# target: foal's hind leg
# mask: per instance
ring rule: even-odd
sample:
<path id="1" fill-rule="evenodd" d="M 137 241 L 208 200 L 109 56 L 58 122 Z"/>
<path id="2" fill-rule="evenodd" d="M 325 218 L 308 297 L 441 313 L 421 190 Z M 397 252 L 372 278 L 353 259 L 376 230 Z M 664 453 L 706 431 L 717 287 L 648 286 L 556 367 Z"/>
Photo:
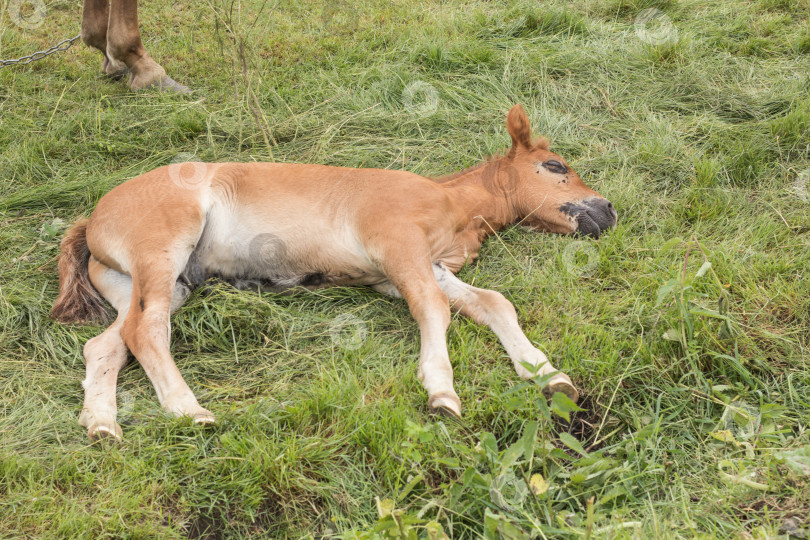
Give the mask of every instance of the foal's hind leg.
<path id="1" fill-rule="evenodd" d="M 84 354 L 86 362 L 86 377 L 82 384 L 85 389 L 84 405 L 79 417 L 79 424 L 87 428 L 89 436 L 94 439 L 106 436 L 110 436 L 120 439 L 122 435 L 120 427 L 117 422 L 116 389 L 118 372 L 127 362 L 128 352 L 121 336 L 121 327 L 127 315 L 132 291 L 132 281 L 129 276 L 113 270 L 91 257 L 89 264 L 90 277 L 93 284 L 118 312 L 116 320 L 100 335 L 88 341 L 84 348 Z M 177 283 L 174 292 L 172 310 L 177 309 L 188 295 L 188 289 Z"/>
<path id="2" fill-rule="evenodd" d="M 142 253 L 142 260 L 133 271 L 133 287 L 128 314 L 123 322 L 122 337 L 128 348 L 139 362 L 153 384 L 162 407 L 176 416 L 188 416 L 198 423 L 210 423 L 215 421 L 213 414 L 200 406 L 196 398 L 184 380 L 173 360 L 169 348 L 170 325 L 169 318 L 172 307 L 172 297 L 180 270 L 169 267 L 169 263 L 160 263 L 167 259 L 162 251 L 155 254 Z"/>
<path id="3" fill-rule="evenodd" d="M 101 294 L 118 312 L 117 319 L 103 333 L 87 342 L 84 348 L 84 353 L 86 364 L 86 376 L 82 384 L 85 390 L 84 405 L 79 417 L 79 424 L 87 428 L 89 437 L 93 439 L 111 436 L 120 439 L 122 435 L 120 427 L 116 421 L 117 410 L 116 401 L 116 386 L 118 373 L 127 361 L 127 350 L 120 336 L 121 325 L 127 313 L 131 291 L 131 281 L 128 276 L 112 270 L 91 258 L 89 264 L 89 272 L 92 283 Z"/>
<path id="4" fill-rule="evenodd" d="M 461 281 L 440 263 L 434 264 L 434 274 L 441 289 L 447 294 L 452 308 L 479 323 L 487 325 L 495 332 L 512 360 L 518 374 L 524 378 L 531 378 L 537 375 L 546 375 L 557 371 L 550 363 L 545 355 L 531 343 L 520 328 L 514 306 L 501 294 L 495 291 L 476 288 Z M 574 401 L 578 400 L 578 394 L 569 377 L 562 372 L 558 372 L 549 381 L 543 391 L 548 395 L 561 391 Z M 528 363 L 534 369 L 528 370 L 522 363 Z"/>

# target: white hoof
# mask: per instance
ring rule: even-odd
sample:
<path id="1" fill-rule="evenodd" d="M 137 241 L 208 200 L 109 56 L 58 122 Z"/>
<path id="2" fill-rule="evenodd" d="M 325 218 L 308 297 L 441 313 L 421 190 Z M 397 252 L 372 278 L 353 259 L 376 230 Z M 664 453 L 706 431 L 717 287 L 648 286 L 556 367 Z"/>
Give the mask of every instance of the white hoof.
<path id="1" fill-rule="evenodd" d="M 461 420 L 461 401 L 455 393 L 444 392 L 430 396 L 429 401 L 429 406 L 431 413 L 457 418 Z"/>
<path id="2" fill-rule="evenodd" d="M 115 420 L 113 415 L 105 415 L 109 417 L 105 419 L 102 415 L 96 416 L 86 409 L 82 409 L 79 418 L 79 424 L 87 428 L 87 433 L 90 439 L 94 441 L 102 439 L 113 439 L 118 441 L 122 441 L 122 430 L 119 424 Z"/>
<path id="3" fill-rule="evenodd" d="M 564 394 L 575 403 L 579 400 L 579 395 L 577 390 L 568 376 L 563 373 L 558 373 L 551 378 L 546 386 L 543 390 L 543 393 L 550 398 L 554 393 L 559 392 Z"/>
<path id="4" fill-rule="evenodd" d="M 195 424 L 207 425 L 211 425 L 216 423 L 216 418 L 211 413 L 206 411 L 205 413 L 198 413 L 192 416 L 193 422 Z"/>

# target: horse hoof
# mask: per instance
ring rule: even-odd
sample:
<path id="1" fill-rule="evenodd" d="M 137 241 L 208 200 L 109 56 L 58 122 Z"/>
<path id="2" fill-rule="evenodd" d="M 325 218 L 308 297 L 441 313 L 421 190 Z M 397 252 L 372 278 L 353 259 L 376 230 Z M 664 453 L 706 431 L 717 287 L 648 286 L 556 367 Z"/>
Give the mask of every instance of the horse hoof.
<path id="1" fill-rule="evenodd" d="M 113 80 L 117 81 L 122 79 L 130 73 L 130 69 L 125 64 L 118 62 L 111 62 L 105 55 L 102 65 L 102 70 L 105 76 Z"/>
<path id="2" fill-rule="evenodd" d="M 166 92 L 171 92 L 181 94 L 190 94 L 191 90 L 187 87 L 179 83 L 165 74 L 164 76 L 143 87 L 144 88 L 156 88 L 161 91 Z"/>
<path id="3" fill-rule="evenodd" d="M 95 424 L 89 427 L 87 432 L 89 437 L 92 441 L 98 441 L 104 439 L 118 442 L 122 441 L 122 431 L 119 423 L 115 423 L 111 426 L 106 424 Z"/>
<path id="4" fill-rule="evenodd" d="M 104 71 L 104 75 L 108 78 L 115 81 L 119 81 L 123 79 L 130 73 L 129 69 L 125 69 L 111 72 Z"/>
<path id="5" fill-rule="evenodd" d="M 431 414 L 438 414 L 450 418 L 457 419 L 461 419 L 461 404 L 459 399 L 456 395 L 448 393 L 440 393 L 430 397 L 429 402 L 429 406 Z"/>
<path id="6" fill-rule="evenodd" d="M 148 88 L 156 88 L 161 91 L 173 92 L 183 94 L 191 93 L 189 88 L 175 81 L 167 75 L 163 67 L 158 64 L 147 54 L 130 67 L 131 71 L 129 82 L 130 90 L 137 91 Z"/>
<path id="7" fill-rule="evenodd" d="M 549 399 L 555 392 L 560 392 L 564 394 L 575 403 L 579 400 L 579 395 L 577 390 L 568 376 L 563 373 L 559 373 L 551 379 L 543 390 L 543 392 Z"/>
<path id="8" fill-rule="evenodd" d="M 193 414 L 192 419 L 194 424 L 199 424 L 205 426 L 216 424 L 216 418 L 210 413 L 198 413 L 194 415 Z"/>

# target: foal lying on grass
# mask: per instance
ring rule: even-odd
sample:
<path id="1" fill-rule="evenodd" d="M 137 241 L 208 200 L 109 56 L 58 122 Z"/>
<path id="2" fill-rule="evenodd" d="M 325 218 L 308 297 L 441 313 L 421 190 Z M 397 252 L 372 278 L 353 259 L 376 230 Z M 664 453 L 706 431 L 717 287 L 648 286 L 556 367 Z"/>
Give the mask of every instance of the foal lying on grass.
<path id="1" fill-rule="evenodd" d="M 519 104 L 508 113 L 507 126 L 513 144 L 508 154 L 436 182 L 405 171 L 346 168 L 298 164 L 254 163 L 185 164 L 162 167 L 120 184 L 101 199 L 89 220 L 80 220 L 64 236 L 59 263 L 60 293 L 50 315 L 64 323 L 106 320 L 108 302 L 119 313 L 113 324 L 83 347 L 86 361 L 85 400 L 79 419 L 91 438 L 122 435 L 116 420 L 116 379 L 130 351 L 145 369 L 165 410 L 201 423 L 214 422 L 214 416 L 199 404 L 170 356 L 170 314 L 182 304 L 194 286 L 215 275 L 240 287 L 250 286 L 273 290 L 363 284 L 391 296 L 404 298 L 419 326 L 421 341 L 418 375 L 428 393 L 430 409 L 461 416 L 461 403 L 453 387 L 453 374 L 445 340 L 451 308 L 491 328 L 498 336 L 522 378 L 555 373 L 555 368 L 521 331 L 513 305 L 499 293 L 470 286 L 453 276 L 464 264 L 476 258 L 485 237 L 516 222 L 540 231 L 568 234 L 577 232 L 596 237 L 616 223 L 617 215 L 610 202 L 589 189 L 561 157 L 549 151 L 546 139 L 531 140 L 528 117 Z M 575 401 L 579 395 L 568 376 L 558 372 L 547 382 L 546 393 L 562 392 Z M 181 168 L 194 167 L 193 175 L 183 175 Z"/>

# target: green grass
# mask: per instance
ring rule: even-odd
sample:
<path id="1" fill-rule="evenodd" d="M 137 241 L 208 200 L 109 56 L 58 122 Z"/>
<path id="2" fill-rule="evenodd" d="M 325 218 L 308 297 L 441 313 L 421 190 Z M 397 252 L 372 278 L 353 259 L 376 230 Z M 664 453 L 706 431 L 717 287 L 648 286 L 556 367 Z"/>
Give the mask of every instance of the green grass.
<path id="1" fill-rule="evenodd" d="M 100 55 L 82 45 L 30 65 L 0 71 L 0 537 L 328 538 L 335 536 L 449 537 L 764 538 L 806 523 L 810 507 L 810 369 L 810 67 L 807 1 L 763 0 L 476 2 L 469 1 L 266 4 L 213 2 L 143 3 L 141 13 L 145 45 L 175 78 L 196 90 L 190 98 L 130 91 L 100 76 Z M 121 373 L 118 395 L 124 442 L 91 444 L 76 419 L 82 403 L 83 344 L 101 328 L 60 326 L 46 316 L 57 293 L 56 259 L 61 232 L 113 186 L 189 152 L 207 160 L 268 160 L 395 168 L 436 176 L 469 166 L 506 147 L 505 112 L 520 101 L 534 124 L 592 187 L 613 201 L 621 216 L 615 231 L 573 254 L 572 239 L 511 229 L 485 243 L 480 262 L 461 271 L 463 280 L 503 292 L 515 305 L 526 332 L 582 389 L 581 411 L 549 410 L 536 384 L 520 382 L 491 331 L 455 316 L 447 337 L 465 417 L 462 424 L 431 417 L 416 372 L 419 335 L 404 303 L 366 290 L 332 289 L 286 296 L 240 292 L 221 286 L 195 293 L 173 319 L 173 352 L 180 371 L 220 424 L 205 430 L 163 415 L 144 372 L 134 362 Z M 0 14 L 0 59 L 40 50 L 79 31 L 80 4 L 56 0 L 41 27 L 24 32 Z M 676 32 L 661 42 L 644 42 L 635 31 L 636 16 L 647 7 L 665 12 Z M 347 313 L 363 323 L 366 335 L 334 326 Z M 429 95 L 423 82 L 435 89 L 435 110 L 419 101 Z M 658 16 L 647 30 L 657 37 L 665 22 Z M 405 88 L 418 89 L 409 109 L 403 99 Z"/>

